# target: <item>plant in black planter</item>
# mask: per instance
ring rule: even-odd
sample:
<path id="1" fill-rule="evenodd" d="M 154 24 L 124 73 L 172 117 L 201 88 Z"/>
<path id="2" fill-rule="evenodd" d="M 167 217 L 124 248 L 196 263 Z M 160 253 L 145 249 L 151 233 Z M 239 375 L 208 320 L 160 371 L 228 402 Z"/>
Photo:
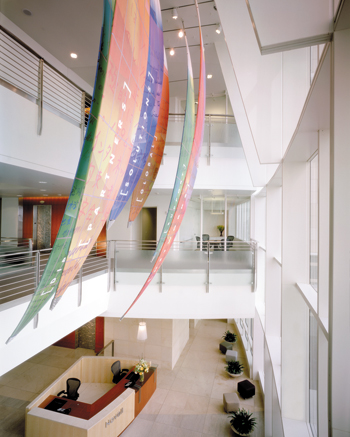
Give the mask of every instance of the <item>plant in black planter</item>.
<path id="1" fill-rule="evenodd" d="M 237 338 L 236 334 L 232 333 L 228 330 L 229 331 L 226 331 L 223 337 L 222 337 L 225 341 L 233 343 L 236 342 L 236 338 Z"/>
<path id="2" fill-rule="evenodd" d="M 226 370 L 229 374 L 238 375 L 242 374 L 244 367 L 239 361 L 237 361 L 231 360 L 233 361 L 228 361 L 228 362 L 225 368 Z"/>
<path id="3" fill-rule="evenodd" d="M 256 420 L 249 411 L 247 411 L 244 409 L 239 409 L 237 412 L 233 412 L 230 418 L 230 424 L 234 432 L 235 432 L 242 436 L 247 436 L 252 433 L 256 426 Z"/>
<path id="4" fill-rule="evenodd" d="M 222 235 L 224 230 L 224 226 L 222 225 L 218 225 L 217 228 L 219 230 L 220 234 L 221 237 Z"/>

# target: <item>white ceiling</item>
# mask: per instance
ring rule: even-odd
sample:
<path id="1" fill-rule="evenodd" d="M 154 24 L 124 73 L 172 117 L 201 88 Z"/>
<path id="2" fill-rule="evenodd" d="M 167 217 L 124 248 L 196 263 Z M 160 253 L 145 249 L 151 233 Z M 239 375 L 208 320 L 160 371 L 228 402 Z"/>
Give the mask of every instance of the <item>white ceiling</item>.
<path id="1" fill-rule="evenodd" d="M 103 0 L 0 0 L 2 13 L 61 62 L 77 74 L 93 87 L 95 77 L 102 19 L 103 5 Z M 186 94 L 187 60 L 184 39 L 178 38 L 178 29 L 182 28 L 182 19 L 184 22 L 192 59 L 194 76 L 198 79 L 199 71 L 199 37 L 198 22 L 194 0 L 160 0 L 162 13 L 164 36 L 164 44 L 166 49 L 174 48 L 176 52 L 172 58 L 169 54 L 169 50 L 166 50 L 167 55 L 170 85 L 170 95 L 185 98 Z M 213 79 L 207 81 L 207 96 L 224 95 L 225 86 L 214 45 L 215 41 L 224 37 L 214 32 L 219 21 L 218 13 L 214 8 L 214 1 L 199 0 L 199 6 L 205 50 L 207 72 L 213 73 Z M 174 21 L 172 14 L 172 7 L 177 7 L 179 18 Z M 69 56 L 71 52 L 78 53 L 78 58 L 74 60 Z M 24 14 L 23 9 L 31 10 L 32 16 Z M 198 88 L 198 80 L 195 80 L 195 87 Z"/>
<path id="2" fill-rule="evenodd" d="M 103 10 L 103 0 L 0 0 L 0 11 L 9 19 L 57 59 L 77 74 L 93 87 L 95 77 Z M 163 21 L 164 41 L 167 56 L 170 84 L 170 97 L 186 98 L 187 61 L 184 38 L 178 38 L 178 31 L 182 26 L 183 20 L 190 49 L 196 90 L 198 87 L 199 65 L 199 36 L 198 21 L 194 0 L 160 0 Z M 72 181 L 69 179 L 33 171 L 0 163 L 0 197 L 31 196 L 41 196 L 47 192 L 50 196 L 69 195 Z M 206 70 L 213 75 L 213 79 L 207 81 L 207 96 L 222 96 L 225 91 L 225 84 L 214 45 L 215 41 L 223 38 L 223 34 L 219 35 L 215 32 L 219 20 L 214 1 L 198 0 L 205 50 Z M 179 15 L 177 21 L 172 18 L 172 7 L 177 7 Z M 169 54 L 169 48 L 174 48 L 176 53 L 172 58 Z M 74 60 L 70 56 L 71 51 L 77 53 L 79 57 Z M 27 8 L 33 15 L 27 16 L 22 10 Z M 47 184 L 39 184 L 40 180 L 45 180 Z"/>

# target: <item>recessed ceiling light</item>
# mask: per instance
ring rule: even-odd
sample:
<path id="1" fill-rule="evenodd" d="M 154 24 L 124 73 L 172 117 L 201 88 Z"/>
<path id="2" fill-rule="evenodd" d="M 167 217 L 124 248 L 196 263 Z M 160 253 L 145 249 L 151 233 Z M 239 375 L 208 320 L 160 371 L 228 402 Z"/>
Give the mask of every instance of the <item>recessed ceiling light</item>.
<path id="1" fill-rule="evenodd" d="M 212 74 L 208 74 L 207 77 L 207 79 L 211 79 L 212 78 Z"/>
<path id="2" fill-rule="evenodd" d="M 172 13 L 172 17 L 173 19 L 177 19 L 178 17 L 178 13 L 176 8 L 173 8 Z"/>
<path id="3" fill-rule="evenodd" d="M 175 52 L 173 48 L 171 49 L 170 49 L 169 53 L 172 57 L 175 53 Z"/>
<path id="4" fill-rule="evenodd" d="M 184 35 L 184 31 L 181 29 L 178 34 L 178 35 L 181 39 Z"/>
<path id="5" fill-rule="evenodd" d="M 221 33 L 222 29 L 221 24 L 219 24 L 216 28 L 216 33 L 219 34 Z"/>
<path id="6" fill-rule="evenodd" d="M 44 189 L 40 189 L 40 191 L 43 191 L 44 192 L 48 190 Z"/>
<path id="7" fill-rule="evenodd" d="M 40 184 L 46 184 L 48 182 L 44 181 L 39 181 Z"/>
<path id="8" fill-rule="evenodd" d="M 75 59 L 79 56 L 75 53 L 72 53 L 70 54 L 71 58 Z"/>
<path id="9" fill-rule="evenodd" d="M 17 195 L 17 197 L 23 197 L 23 195 Z"/>
<path id="10" fill-rule="evenodd" d="M 44 194 L 42 195 L 47 197 L 48 195 L 49 194 Z"/>
<path id="11" fill-rule="evenodd" d="M 58 194 L 58 196 L 62 196 L 62 194 Z"/>
<path id="12" fill-rule="evenodd" d="M 40 204 L 44 204 L 46 202 L 42 200 L 41 199 Z"/>
<path id="13" fill-rule="evenodd" d="M 27 9 L 24 9 L 22 10 L 25 15 L 30 16 L 32 15 L 32 12 L 31 11 Z"/>

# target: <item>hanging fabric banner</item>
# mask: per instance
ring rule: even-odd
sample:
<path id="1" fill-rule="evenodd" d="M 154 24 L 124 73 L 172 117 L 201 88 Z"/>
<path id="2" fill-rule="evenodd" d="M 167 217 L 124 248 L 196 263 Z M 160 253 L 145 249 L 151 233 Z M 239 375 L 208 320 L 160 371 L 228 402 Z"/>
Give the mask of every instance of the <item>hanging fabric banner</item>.
<path id="1" fill-rule="evenodd" d="M 156 258 L 161 250 L 170 227 L 171 221 L 174 215 L 174 212 L 178 204 L 179 196 L 182 190 L 189 161 L 192 149 L 195 126 L 195 99 L 193 77 L 192 66 L 186 34 L 185 37 L 188 65 L 188 78 L 186 102 L 184 125 L 179 159 L 175 182 L 169 207 L 161 235 L 158 242 L 156 250 L 151 261 Z"/>
<path id="2" fill-rule="evenodd" d="M 168 124 L 169 110 L 169 81 L 165 55 L 164 57 L 165 64 L 164 62 L 163 84 L 161 101 L 157 126 L 150 152 L 141 176 L 133 192 L 129 216 L 128 226 L 136 219 L 142 208 L 150 193 L 159 170 L 164 152 L 165 142 Z"/>
<path id="3" fill-rule="evenodd" d="M 115 4 L 113 16 L 113 1 L 104 0 L 104 19 L 94 91 L 88 126 L 81 155 L 72 189 L 55 243 L 40 282 L 24 315 L 8 341 L 18 334 L 35 316 L 51 297 L 55 294 L 51 306 L 52 310 L 78 272 L 96 240 L 109 214 L 123 179 L 132 149 L 132 141 L 137 130 L 141 107 L 146 73 L 149 38 L 149 3 L 135 0 L 118 0 Z"/>
<path id="4" fill-rule="evenodd" d="M 200 64 L 199 87 L 198 106 L 195 130 L 192 151 L 184 182 L 182 191 L 178 193 L 179 201 L 176 209 L 173 214 L 173 217 L 169 226 L 169 230 L 161 248 L 159 255 L 155 263 L 149 276 L 141 290 L 127 310 L 121 318 L 121 321 L 137 301 L 150 283 L 161 265 L 170 249 L 183 218 L 194 187 L 203 139 L 205 114 L 206 85 L 205 80 L 205 68 L 204 49 L 200 23 L 199 21 L 200 41 Z M 198 6 L 196 1 L 197 14 L 199 19 L 199 15 Z"/>
<path id="5" fill-rule="evenodd" d="M 139 123 L 131 155 L 123 181 L 119 192 L 116 198 L 108 219 L 107 226 L 107 230 L 111 227 L 131 196 L 138 182 L 143 171 L 152 146 L 157 125 L 160 107 L 162 90 L 164 58 L 164 53 L 163 32 L 159 0 L 151 0 L 150 5 L 149 47 L 147 68 L 143 99 Z"/>

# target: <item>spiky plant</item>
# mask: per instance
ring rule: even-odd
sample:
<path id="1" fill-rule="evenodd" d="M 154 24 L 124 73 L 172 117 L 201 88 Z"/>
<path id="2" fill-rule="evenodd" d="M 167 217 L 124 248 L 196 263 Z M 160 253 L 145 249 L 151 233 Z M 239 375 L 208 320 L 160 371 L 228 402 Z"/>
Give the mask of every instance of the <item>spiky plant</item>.
<path id="1" fill-rule="evenodd" d="M 256 422 L 256 418 L 252 417 L 252 413 L 242 408 L 237 411 L 232 413 L 232 416 L 230 416 L 230 423 L 235 429 L 238 433 L 245 435 L 249 435 L 255 428 L 257 424 Z"/>
<path id="2" fill-rule="evenodd" d="M 234 343 L 235 341 L 236 343 L 236 338 L 237 338 L 236 334 L 233 333 L 228 330 L 229 331 L 226 331 L 223 337 L 222 337 L 225 341 Z"/>
<path id="3" fill-rule="evenodd" d="M 239 361 L 232 360 L 228 362 L 225 368 L 228 373 L 235 374 L 235 375 L 239 374 L 243 371 L 244 367 Z"/>

